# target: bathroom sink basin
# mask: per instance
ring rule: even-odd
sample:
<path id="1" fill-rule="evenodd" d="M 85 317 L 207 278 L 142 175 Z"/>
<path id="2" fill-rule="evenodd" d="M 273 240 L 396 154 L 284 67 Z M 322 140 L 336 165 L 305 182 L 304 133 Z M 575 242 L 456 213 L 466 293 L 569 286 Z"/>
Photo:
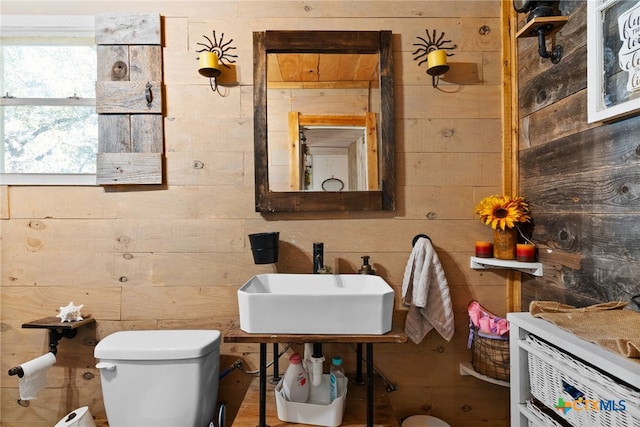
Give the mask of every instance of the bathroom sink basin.
<path id="1" fill-rule="evenodd" d="M 373 275 L 347 274 L 274 274 L 258 274 L 244 284 L 238 291 L 240 327 L 244 332 L 275 334 L 279 333 L 304 334 L 370 334 L 379 335 L 387 333 L 391 328 L 394 300 L 394 291 L 381 277 Z"/>

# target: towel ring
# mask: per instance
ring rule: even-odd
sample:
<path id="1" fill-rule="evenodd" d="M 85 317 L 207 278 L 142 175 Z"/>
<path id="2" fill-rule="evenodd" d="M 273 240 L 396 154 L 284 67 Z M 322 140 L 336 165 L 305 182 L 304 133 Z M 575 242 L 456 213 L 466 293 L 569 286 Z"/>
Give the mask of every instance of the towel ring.
<path id="1" fill-rule="evenodd" d="M 428 235 L 424 234 L 419 234 L 415 236 L 412 241 L 412 247 L 415 246 L 416 242 L 420 239 L 418 238 L 425 238 L 431 241 L 430 237 Z"/>

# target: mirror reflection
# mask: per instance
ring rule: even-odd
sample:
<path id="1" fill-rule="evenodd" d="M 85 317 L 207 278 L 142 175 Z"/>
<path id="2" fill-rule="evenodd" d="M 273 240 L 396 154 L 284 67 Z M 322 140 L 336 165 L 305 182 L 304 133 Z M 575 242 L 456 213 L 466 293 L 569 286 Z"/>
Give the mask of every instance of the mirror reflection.
<path id="1" fill-rule="evenodd" d="M 380 104 L 379 53 L 349 54 L 307 53 L 269 53 L 267 57 L 267 98 L 269 107 L 267 115 L 268 140 L 269 190 L 278 192 L 289 191 L 360 191 L 379 190 L 378 155 L 379 150 L 376 119 Z"/>
<path id="2" fill-rule="evenodd" d="M 253 89 L 254 124 L 255 206 L 257 212 L 346 211 L 395 210 L 395 162 L 392 35 L 391 31 L 266 31 L 253 33 L 254 84 Z M 338 132 L 353 134 L 344 141 L 336 142 Z"/>
<path id="3" fill-rule="evenodd" d="M 356 191 L 367 190 L 366 136 L 364 128 L 354 127 L 306 126 L 300 128 L 301 159 L 296 166 L 296 173 L 300 174 L 301 184 L 293 190 L 303 189 L 305 191 L 334 191 L 351 190 Z"/>

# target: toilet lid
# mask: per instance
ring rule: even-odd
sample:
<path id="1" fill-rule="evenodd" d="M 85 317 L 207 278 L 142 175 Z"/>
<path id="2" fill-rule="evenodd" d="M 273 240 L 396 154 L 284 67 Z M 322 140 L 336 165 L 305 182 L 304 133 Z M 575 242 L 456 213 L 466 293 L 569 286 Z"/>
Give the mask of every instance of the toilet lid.
<path id="1" fill-rule="evenodd" d="M 426 415 L 417 415 L 406 418 L 402 423 L 402 427 L 450 427 L 450 425 L 438 418 L 432 416 Z"/>

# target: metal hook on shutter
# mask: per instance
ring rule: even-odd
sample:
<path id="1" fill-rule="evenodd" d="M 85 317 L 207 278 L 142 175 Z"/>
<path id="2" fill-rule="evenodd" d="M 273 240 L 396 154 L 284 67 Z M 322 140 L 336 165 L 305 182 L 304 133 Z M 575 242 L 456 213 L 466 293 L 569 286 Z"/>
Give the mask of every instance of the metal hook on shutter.
<path id="1" fill-rule="evenodd" d="M 149 82 L 147 82 L 145 88 L 145 97 L 147 102 L 147 106 L 150 108 L 152 106 L 153 96 L 151 89 L 152 88 L 152 84 Z"/>

